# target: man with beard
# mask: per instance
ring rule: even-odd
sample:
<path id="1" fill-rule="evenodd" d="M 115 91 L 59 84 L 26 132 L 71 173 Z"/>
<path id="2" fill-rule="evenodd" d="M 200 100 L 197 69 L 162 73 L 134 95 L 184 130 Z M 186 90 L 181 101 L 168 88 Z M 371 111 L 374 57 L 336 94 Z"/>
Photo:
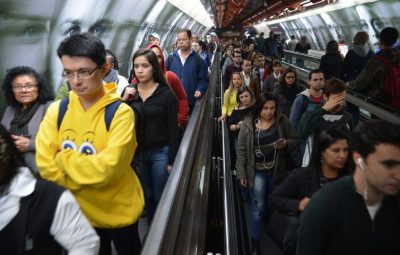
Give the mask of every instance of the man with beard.
<path id="1" fill-rule="evenodd" d="M 325 81 L 323 72 L 319 69 L 315 69 L 310 72 L 308 76 L 309 80 L 308 82 L 310 88 L 303 91 L 297 95 L 293 103 L 290 113 L 290 120 L 295 130 L 302 116 L 306 112 L 310 112 L 314 111 L 317 107 L 322 105 L 325 101 L 323 97 L 323 93 L 322 89 Z M 299 143 L 298 158 L 298 163 L 300 166 L 302 158 L 300 158 L 300 155 L 303 155 L 305 150 L 306 144 L 306 140 L 301 138 Z"/>

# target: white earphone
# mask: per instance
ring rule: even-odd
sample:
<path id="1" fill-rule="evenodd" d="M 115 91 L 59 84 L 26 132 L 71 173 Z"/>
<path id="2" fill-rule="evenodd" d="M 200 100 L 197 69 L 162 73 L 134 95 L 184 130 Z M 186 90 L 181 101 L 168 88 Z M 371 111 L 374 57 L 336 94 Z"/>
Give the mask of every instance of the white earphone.
<path id="1" fill-rule="evenodd" d="M 365 163 L 363 159 L 364 158 L 359 157 L 357 160 L 357 162 L 362 172 L 363 176 L 363 181 L 364 185 L 363 190 L 363 196 L 365 201 L 367 201 L 368 197 L 368 193 L 367 189 L 368 183 L 367 185 L 367 180 L 365 168 L 366 168 Z"/>
<path id="2" fill-rule="evenodd" d="M 363 170 L 365 170 L 365 162 L 364 161 L 360 156 L 357 160 L 359 167 Z"/>

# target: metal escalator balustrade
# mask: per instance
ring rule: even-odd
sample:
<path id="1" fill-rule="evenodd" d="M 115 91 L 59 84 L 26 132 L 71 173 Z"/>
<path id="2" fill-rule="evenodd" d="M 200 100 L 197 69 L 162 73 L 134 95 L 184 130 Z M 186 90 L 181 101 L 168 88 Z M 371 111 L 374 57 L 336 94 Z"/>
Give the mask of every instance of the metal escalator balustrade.
<path id="1" fill-rule="evenodd" d="M 356 92 L 348 88 L 348 92 L 347 94 L 346 101 L 355 105 L 360 108 L 362 115 L 364 119 L 377 118 L 382 119 L 395 124 L 400 124 L 400 113 L 399 111 L 388 106 L 380 103 L 376 101 L 371 98 Z M 285 57 L 282 62 L 282 67 L 287 68 L 289 67 L 295 69 L 297 74 L 298 80 L 300 80 L 302 84 L 307 86 L 308 79 L 308 75 L 311 69 L 307 67 L 301 67 L 297 66 L 294 62 L 287 61 L 288 57 Z M 284 50 L 285 54 L 289 54 L 292 58 L 301 58 L 309 61 L 318 65 L 314 68 L 319 68 L 320 57 L 312 56 L 296 52 Z M 271 61 L 271 58 L 266 57 L 268 61 Z"/>

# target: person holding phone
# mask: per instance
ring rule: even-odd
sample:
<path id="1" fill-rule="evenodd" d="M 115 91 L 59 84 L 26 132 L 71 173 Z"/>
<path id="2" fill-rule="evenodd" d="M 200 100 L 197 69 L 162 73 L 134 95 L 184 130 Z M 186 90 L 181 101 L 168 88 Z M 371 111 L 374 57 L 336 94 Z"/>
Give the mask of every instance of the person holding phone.
<path id="1" fill-rule="evenodd" d="M 242 187 L 247 187 L 251 195 L 251 229 L 252 247 L 254 252 L 258 252 L 258 245 L 262 220 L 266 212 L 266 203 L 267 195 L 270 191 L 272 185 L 278 185 L 285 179 L 288 174 L 288 169 L 286 162 L 290 152 L 295 150 L 297 146 L 298 137 L 289 120 L 286 116 L 277 113 L 277 100 L 271 93 L 266 93 L 261 96 L 259 104 L 255 108 L 251 116 L 245 118 L 243 124 L 240 128 L 237 143 L 236 154 L 237 158 L 236 163 L 236 173 Z"/>
<path id="2" fill-rule="evenodd" d="M 3 89 L 6 99 L 8 105 L 2 118 L 1 122 L 12 135 L 12 137 L 18 150 L 23 153 L 28 167 L 37 172 L 35 160 L 35 138 L 41 122 L 50 103 L 53 98 L 53 91 L 48 85 L 45 79 L 30 67 L 24 66 L 20 66 L 9 69 L 3 81 Z"/>

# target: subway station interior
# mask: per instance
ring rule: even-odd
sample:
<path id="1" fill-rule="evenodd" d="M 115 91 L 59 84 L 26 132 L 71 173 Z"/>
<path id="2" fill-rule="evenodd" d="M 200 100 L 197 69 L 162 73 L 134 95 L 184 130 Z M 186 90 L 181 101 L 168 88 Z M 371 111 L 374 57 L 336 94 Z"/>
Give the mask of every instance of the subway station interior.
<path id="1" fill-rule="evenodd" d="M 310 71 L 319 68 L 329 42 L 333 40 L 339 43 L 339 52 L 344 57 L 353 47 L 353 38 L 358 31 L 366 31 L 370 37 L 365 46 L 375 53 L 379 50 L 380 32 L 387 27 L 393 27 L 400 31 L 400 1 L 396 0 L 51 0 L 0 0 L 0 78 L 4 79 L 8 69 L 20 65 L 32 67 L 44 76 L 55 92 L 63 81 L 64 68 L 56 52 L 61 40 L 78 33 L 89 32 L 101 39 L 107 49 L 111 50 L 118 60 L 119 74 L 128 78 L 133 68 L 132 58 L 137 50 L 148 46 L 150 37 L 155 33 L 158 37 L 160 47 L 165 50 L 167 58 L 176 48 L 177 34 L 183 29 L 190 29 L 192 34 L 205 42 L 215 41 L 217 45 L 210 54 L 209 81 L 207 92 L 195 101 L 170 173 L 151 223 L 147 224 L 144 216 L 139 221 L 139 232 L 142 242 L 141 254 L 182 254 L 229 255 L 264 254 L 273 255 L 294 254 L 286 250 L 268 234 L 268 219 L 262 222 L 258 253 L 255 254 L 250 232 L 251 215 L 249 202 L 243 198 L 243 188 L 238 181 L 231 153 L 229 127 L 226 122 L 219 120 L 224 103 L 223 58 L 229 44 L 244 45 L 254 44 L 262 37 L 266 41 L 270 34 L 276 35 L 282 45 L 288 45 L 291 37 L 297 38 L 307 37 L 310 48 L 306 54 L 284 46 L 279 57 L 282 69 L 294 69 L 299 84 L 307 88 Z M 346 104 L 358 109 L 358 120 L 380 119 L 400 125 L 400 109 L 395 106 L 386 104 L 367 95 L 347 89 Z M 6 95 L 0 90 L 0 117 L 7 107 Z M 259 53 L 265 57 L 266 65 L 274 59 L 263 50 Z M 396 88 L 400 90 L 400 77 Z M 398 38 L 395 47 L 400 47 Z M 400 247 L 393 254 L 400 253 Z"/>

